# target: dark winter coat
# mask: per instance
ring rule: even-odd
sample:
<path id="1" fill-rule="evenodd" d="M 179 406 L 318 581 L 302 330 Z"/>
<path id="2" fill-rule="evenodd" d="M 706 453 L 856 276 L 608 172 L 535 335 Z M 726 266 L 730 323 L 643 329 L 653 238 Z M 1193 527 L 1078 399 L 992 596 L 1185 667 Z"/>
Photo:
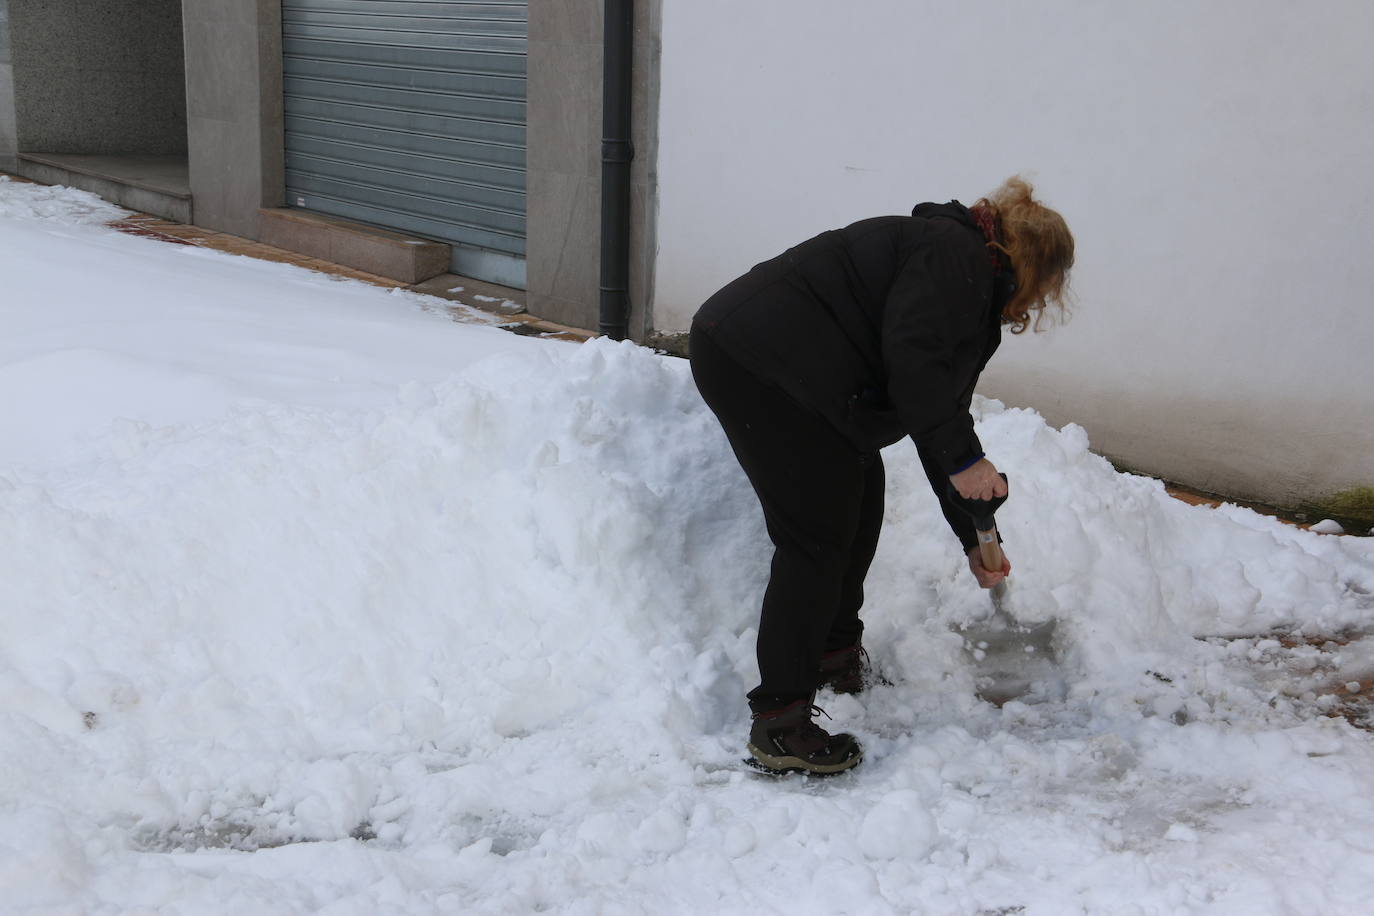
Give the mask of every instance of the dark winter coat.
<path id="1" fill-rule="evenodd" d="M 1014 288 L 1010 267 L 999 254 L 995 259 L 967 208 L 954 201 L 947 204 L 919 204 L 909 217 L 877 217 L 825 232 L 756 267 L 712 296 L 696 314 L 694 325 L 758 378 L 776 385 L 798 402 L 822 415 L 861 452 L 872 452 L 910 435 L 943 505 L 948 476 L 972 464 L 983 452 L 968 411 L 974 386 L 1000 342 L 1000 313 Z M 966 547 L 974 543 L 970 524 L 946 505 L 946 516 Z"/>

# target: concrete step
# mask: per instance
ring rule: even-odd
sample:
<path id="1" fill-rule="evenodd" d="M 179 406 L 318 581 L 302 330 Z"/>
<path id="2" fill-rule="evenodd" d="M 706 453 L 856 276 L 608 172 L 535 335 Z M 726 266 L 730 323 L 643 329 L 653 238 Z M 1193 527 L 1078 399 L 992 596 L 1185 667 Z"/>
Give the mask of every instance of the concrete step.
<path id="1" fill-rule="evenodd" d="M 351 267 L 406 284 L 416 284 L 446 272 L 449 268 L 451 250 L 449 245 L 381 229 L 322 214 L 291 208 L 265 208 L 260 210 L 259 239 L 266 244 Z"/>

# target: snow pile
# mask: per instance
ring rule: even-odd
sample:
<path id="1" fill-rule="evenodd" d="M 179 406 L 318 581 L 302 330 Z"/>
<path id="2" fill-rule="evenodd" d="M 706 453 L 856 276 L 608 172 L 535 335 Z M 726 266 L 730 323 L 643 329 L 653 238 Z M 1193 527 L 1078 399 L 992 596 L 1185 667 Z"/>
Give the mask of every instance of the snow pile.
<path id="1" fill-rule="evenodd" d="M 53 223 L 69 225 L 99 225 L 128 216 L 129 212 L 105 201 L 90 193 L 60 186 L 48 186 L 16 181 L 0 173 L 0 219 L 15 220 L 43 220 Z"/>
<path id="2" fill-rule="evenodd" d="M 28 296 L 0 306 L 21 330 L 0 369 L 5 398 L 17 396 L 12 364 L 60 351 L 63 336 L 98 333 L 77 299 L 40 310 L 57 293 L 27 266 L 59 242 L 96 261 L 114 250 L 132 266 L 107 269 L 111 301 L 156 342 L 178 341 L 166 381 L 197 371 L 220 387 L 206 400 L 133 385 L 107 361 L 80 350 L 67 356 L 101 406 L 77 428 L 54 415 L 51 447 L 0 466 L 0 580 L 8 584 L 0 634 L 0 899 L 18 910 L 310 913 L 755 912 L 783 901 L 805 912 L 928 913 L 1362 912 L 1374 885 L 1366 838 L 1374 827 L 1374 749 L 1366 733 L 1320 714 L 1337 687 L 1292 691 L 1282 681 L 1295 654 L 1320 686 L 1374 673 L 1354 642 L 1339 672 L 1318 648 L 1288 653 L 1270 631 L 1328 635 L 1374 623 L 1371 542 L 1314 535 L 1241 510 L 1190 508 L 1091 454 L 1082 429 L 1051 430 L 1035 413 L 979 401 L 979 434 L 1014 486 L 1001 516 L 1021 614 L 1059 618 L 1070 691 L 1062 701 L 992 707 L 977 700 L 956 627 L 986 609 L 907 444 L 888 450 L 889 514 L 868 590 L 869 649 L 894 685 L 821 703 L 869 752 L 858 772 L 832 781 L 772 781 L 740 771 L 756 614 L 769 556 L 759 511 L 684 363 L 609 341 L 579 346 L 518 338 L 412 311 L 384 292 L 91 230 L 45 241 L 0 220 L 6 265 Z M 120 329 L 112 350 L 153 358 Z M 34 398 L 55 413 L 66 395 L 40 389 Z"/>
<path id="3" fill-rule="evenodd" d="M 0 464 L 48 463 L 77 459 L 118 416 L 162 425 L 215 416 L 243 403 L 360 407 L 389 403 L 399 385 L 412 380 L 438 381 L 479 356 L 521 347 L 512 335 L 493 328 L 470 328 L 456 335 L 445 314 L 462 310 L 466 319 L 490 322 L 491 318 L 453 304 L 401 290 L 389 291 L 281 264 L 258 261 L 191 246 L 162 244 L 82 223 L 111 208 L 87 192 L 10 182 L 0 185 L 0 255 L 4 260 L 4 334 L 0 334 L 0 389 L 14 394 L 0 400 Z M 36 199 L 53 209 L 52 221 L 33 220 Z"/>

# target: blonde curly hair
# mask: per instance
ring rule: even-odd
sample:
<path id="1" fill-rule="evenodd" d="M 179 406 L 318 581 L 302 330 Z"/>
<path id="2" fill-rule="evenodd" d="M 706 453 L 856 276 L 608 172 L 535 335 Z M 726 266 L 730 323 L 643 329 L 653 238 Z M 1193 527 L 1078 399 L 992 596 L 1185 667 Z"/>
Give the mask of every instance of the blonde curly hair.
<path id="1" fill-rule="evenodd" d="M 1037 331 L 1045 309 L 1053 305 L 1063 314 L 1067 307 L 1069 271 L 1074 261 L 1074 240 L 1063 217 L 1057 212 L 1034 199 L 1032 186 L 1018 175 L 1007 180 L 993 193 L 977 201 L 970 209 L 977 213 L 981 211 L 994 227 L 994 235 L 986 244 L 1005 253 L 1009 259 L 1015 274 L 1016 289 L 1002 312 L 1002 323 L 1011 325 L 1012 334 L 1020 334 L 1030 325 Z"/>

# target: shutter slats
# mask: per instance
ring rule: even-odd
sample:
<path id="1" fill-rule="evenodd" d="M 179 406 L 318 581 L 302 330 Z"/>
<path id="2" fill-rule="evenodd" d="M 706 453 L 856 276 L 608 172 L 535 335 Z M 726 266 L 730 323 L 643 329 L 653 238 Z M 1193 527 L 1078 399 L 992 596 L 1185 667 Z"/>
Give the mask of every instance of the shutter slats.
<path id="1" fill-rule="evenodd" d="M 522 258 L 525 250 L 525 95 L 527 10 L 525 2 L 456 2 L 452 0 L 282 0 L 287 202 L 313 210 L 488 251 L 501 257 Z M 504 266 L 491 279 L 512 283 L 511 265 Z"/>

